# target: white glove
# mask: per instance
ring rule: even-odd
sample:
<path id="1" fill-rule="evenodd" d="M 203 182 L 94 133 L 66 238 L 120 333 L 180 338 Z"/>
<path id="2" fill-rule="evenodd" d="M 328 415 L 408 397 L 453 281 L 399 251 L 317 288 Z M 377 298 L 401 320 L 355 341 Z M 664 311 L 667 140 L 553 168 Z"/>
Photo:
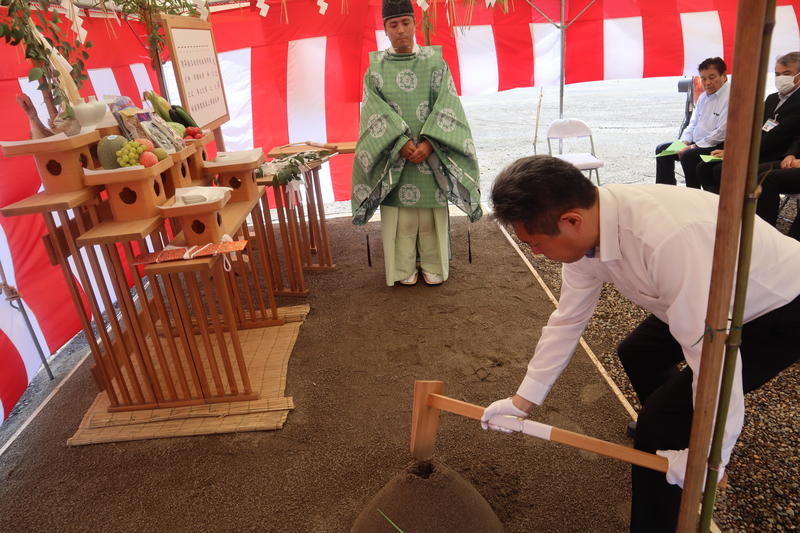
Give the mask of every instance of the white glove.
<path id="1" fill-rule="evenodd" d="M 494 402 L 487 407 L 485 409 L 481 419 L 481 426 L 483 430 L 490 429 L 507 433 L 513 433 L 513 430 L 493 425 L 488 422 L 494 415 L 509 415 L 524 418 L 528 416 L 528 413 L 516 407 L 513 403 L 511 396 Z"/>
<path id="2" fill-rule="evenodd" d="M 668 483 L 675 485 L 683 488 L 688 456 L 688 449 L 681 450 L 657 450 L 655 454 L 667 458 L 669 463 L 669 467 L 666 475 L 666 479 Z M 724 472 L 724 466 L 720 468 L 718 481 L 723 478 Z M 703 484 L 705 484 L 705 476 L 707 471 L 705 471 Z"/>

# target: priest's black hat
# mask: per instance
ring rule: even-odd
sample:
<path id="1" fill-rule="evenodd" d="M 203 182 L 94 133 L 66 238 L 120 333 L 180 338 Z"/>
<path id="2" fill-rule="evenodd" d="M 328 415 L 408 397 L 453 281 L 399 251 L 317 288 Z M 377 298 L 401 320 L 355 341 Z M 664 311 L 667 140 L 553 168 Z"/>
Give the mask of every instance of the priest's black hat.
<path id="1" fill-rule="evenodd" d="M 413 8 L 410 0 L 383 0 L 382 7 L 382 14 L 384 23 L 391 18 L 406 16 L 414 16 Z"/>

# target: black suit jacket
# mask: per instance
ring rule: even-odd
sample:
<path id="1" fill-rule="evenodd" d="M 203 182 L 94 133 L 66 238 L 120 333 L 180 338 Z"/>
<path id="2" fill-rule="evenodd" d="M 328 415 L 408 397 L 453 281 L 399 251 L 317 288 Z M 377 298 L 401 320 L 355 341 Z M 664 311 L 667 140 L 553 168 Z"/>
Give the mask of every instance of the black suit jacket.
<path id="1" fill-rule="evenodd" d="M 778 93 L 771 94 L 766 98 L 764 108 L 764 122 L 769 119 L 775 120 L 778 124 L 768 132 L 762 130 L 759 157 L 760 162 L 765 162 L 782 160 L 789 153 L 796 155 L 800 147 L 800 96 L 800 90 L 796 90 L 777 110 L 778 98 Z"/>

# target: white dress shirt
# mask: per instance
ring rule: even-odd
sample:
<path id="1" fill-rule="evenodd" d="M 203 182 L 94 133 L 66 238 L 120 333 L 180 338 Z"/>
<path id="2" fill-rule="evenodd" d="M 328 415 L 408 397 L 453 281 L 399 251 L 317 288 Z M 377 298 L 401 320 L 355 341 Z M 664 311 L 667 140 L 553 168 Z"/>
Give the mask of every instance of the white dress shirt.
<path id="1" fill-rule="evenodd" d="M 709 95 L 705 92 L 700 96 L 689 123 L 682 134 L 681 139 L 702 148 L 717 146 L 725 140 L 729 95 L 729 89 L 730 83 L 726 81 L 714 94 Z"/>
<path id="2" fill-rule="evenodd" d="M 704 191 L 665 185 L 616 185 L 599 188 L 600 243 L 593 256 L 563 266 L 561 293 L 558 306 L 543 329 L 533 357 L 517 393 L 528 401 L 541 404 L 574 352 L 580 337 L 593 313 L 604 282 L 612 283 L 625 296 L 669 325 L 670 332 L 682 347 L 684 356 L 694 374 L 693 390 L 695 394 L 700 361 L 709 290 L 719 196 Z M 747 322 L 792 301 L 800 292 L 800 242 L 782 234 L 756 216 L 750 276 L 744 318 Z M 723 466 L 727 463 L 743 424 L 744 403 L 739 359 L 732 393 L 723 446 Z"/>

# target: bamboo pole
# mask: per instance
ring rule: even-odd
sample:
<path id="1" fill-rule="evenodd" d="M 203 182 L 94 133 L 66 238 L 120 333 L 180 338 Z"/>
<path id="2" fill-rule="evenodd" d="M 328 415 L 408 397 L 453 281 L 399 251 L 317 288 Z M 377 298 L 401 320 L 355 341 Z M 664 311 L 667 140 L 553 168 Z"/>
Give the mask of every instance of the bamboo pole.
<path id="1" fill-rule="evenodd" d="M 725 427 L 739 349 L 741 342 L 743 319 L 749 278 L 758 184 L 757 170 L 758 164 L 761 124 L 758 119 L 763 113 L 764 84 L 757 84 L 756 109 L 751 125 L 752 140 L 750 146 L 748 172 L 746 178 L 746 192 L 743 213 L 732 318 L 731 329 L 726 346 L 724 359 L 723 374 L 711 448 L 709 456 L 699 527 L 699 531 L 709 531 L 712 518 L 717 487 L 717 479 L 722 460 L 721 454 Z M 775 0 L 767 0 L 765 7 L 760 48 L 760 63 L 756 80 L 764 80 L 769 60 L 769 45 L 775 22 Z M 726 194 L 726 182 L 723 180 L 721 193 Z"/>
<path id="2" fill-rule="evenodd" d="M 700 371 L 698 378 L 684 487 L 681 500 L 677 531 L 681 533 L 697 532 L 698 514 L 716 407 L 722 362 L 722 350 L 728 336 L 721 333 L 727 331 L 733 280 L 738 249 L 747 176 L 756 172 L 758 148 L 760 137 L 760 123 L 766 67 L 766 56 L 763 49 L 768 46 L 772 26 L 768 22 L 774 19 L 774 0 L 753 0 L 739 4 L 733 65 L 735 69 L 734 79 L 731 83 L 725 161 L 722 172 L 722 181 L 709 297 Z M 704 512 L 709 520 L 714 496 L 714 489 L 710 489 Z M 737 296 L 743 304 L 747 273 L 743 273 L 745 283 L 737 288 Z M 716 486 L 716 475 L 709 475 L 709 486 Z M 724 425 L 724 417 L 718 425 L 717 433 L 721 435 Z M 710 465 L 712 471 L 718 468 L 719 456 L 715 465 Z M 722 403 L 727 414 L 727 398 Z M 735 362 L 736 347 L 731 347 Z M 732 379 L 732 368 L 727 378 Z M 751 219 L 753 209 L 748 209 Z"/>

